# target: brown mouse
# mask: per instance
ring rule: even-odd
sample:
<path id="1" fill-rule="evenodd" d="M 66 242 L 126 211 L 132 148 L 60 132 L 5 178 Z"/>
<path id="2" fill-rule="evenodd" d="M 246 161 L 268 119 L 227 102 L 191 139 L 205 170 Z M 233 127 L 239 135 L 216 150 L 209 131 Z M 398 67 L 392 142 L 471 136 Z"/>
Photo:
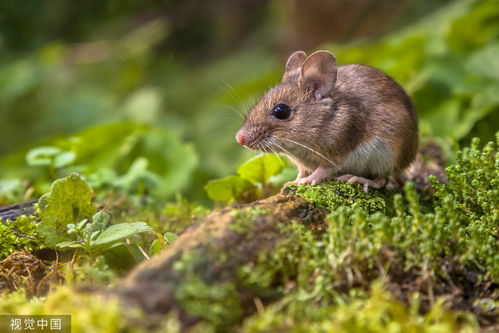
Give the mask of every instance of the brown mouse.
<path id="1" fill-rule="evenodd" d="M 369 187 L 379 188 L 385 185 L 389 176 L 399 177 L 401 173 L 415 158 L 418 146 L 418 124 L 417 117 L 409 97 L 402 87 L 382 71 L 369 66 L 357 64 L 339 66 L 335 57 L 330 52 L 321 50 L 313 53 L 307 57 L 303 51 L 298 51 L 292 54 L 287 61 L 282 81 L 266 93 L 247 114 L 243 125 L 236 135 L 238 143 L 251 149 L 267 152 L 285 153 L 298 168 L 298 176 L 291 184 L 305 183 L 315 185 L 326 179 L 336 179 L 341 182 L 361 183 L 366 193 Z"/>

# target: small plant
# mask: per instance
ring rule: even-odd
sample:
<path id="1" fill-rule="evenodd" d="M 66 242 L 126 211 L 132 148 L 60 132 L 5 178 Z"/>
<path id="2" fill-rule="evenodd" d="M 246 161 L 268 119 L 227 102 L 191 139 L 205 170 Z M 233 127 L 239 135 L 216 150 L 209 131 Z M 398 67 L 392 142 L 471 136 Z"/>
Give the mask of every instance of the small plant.
<path id="1" fill-rule="evenodd" d="M 123 244 L 122 240 L 139 233 L 148 232 L 153 231 L 146 223 L 142 222 L 121 223 L 109 226 L 111 218 L 110 215 L 104 212 L 98 212 L 93 216 L 92 221 L 85 219 L 76 224 L 68 224 L 68 235 L 74 235 L 77 240 L 60 242 L 56 246 L 61 249 L 68 248 L 81 249 L 89 257 L 92 262 L 96 257 L 117 246 Z"/>
<path id="2" fill-rule="evenodd" d="M 43 238 L 45 246 L 50 248 L 69 249 L 76 249 L 82 251 L 94 263 L 99 256 L 103 255 L 106 262 L 111 268 L 123 273 L 142 260 L 146 255 L 138 246 L 124 243 L 123 240 L 136 234 L 153 231 L 145 222 L 126 222 L 112 225 L 110 215 L 102 211 L 97 212 L 92 203 L 92 190 L 78 174 L 74 173 L 67 177 L 58 180 L 53 183 L 50 191 L 40 198 L 37 208 L 37 212 L 41 221 L 35 228 Z"/>
<path id="3" fill-rule="evenodd" d="M 286 164 L 277 154 L 265 154 L 249 160 L 241 165 L 237 170 L 238 175 L 232 175 L 224 178 L 213 180 L 207 183 L 204 188 L 208 195 L 212 200 L 229 203 L 233 201 L 240 202 L 250 202 L 273 194 L 278 188 L 276 182 L 273 182 L 273 178 L 277 177 L 283 170 Z"/>
<path id="4" fill-rule="evenodd" d="M 28 165 L 33 166 L 46 166 L 52 180 L 58 178 L 58 170 L 62 168 L 66 167 L 75 162 L 76 156 L 75 152 L 71 151 L 64 151 L 57 147 L 49 146 L 43 146 L 34 148 L 29 151 L 26 156 L 26 161 Z"/>

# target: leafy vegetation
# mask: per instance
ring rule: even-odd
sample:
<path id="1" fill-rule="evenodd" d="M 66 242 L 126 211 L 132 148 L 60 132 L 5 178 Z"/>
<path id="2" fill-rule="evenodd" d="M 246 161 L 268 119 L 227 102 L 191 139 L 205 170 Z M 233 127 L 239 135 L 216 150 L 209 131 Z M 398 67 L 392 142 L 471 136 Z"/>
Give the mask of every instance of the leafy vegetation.
<path id="1" fill-rule="evenodd" d="M 77 240 L 71 241 L 64 241 L 57 244 L 57 248 L 65 249 L 66 248 L 81 249 L 94 261 L 96 256 L 100 255 L 118 245 L 125 245 L 119 241 L 139 233 L 153 231 L 146 223 L 142 222 L 123 223 L 107 227 L 110 221 L 110 216 L 102 211 L 93 216 L 91 224 L 85 219 L 76 225 L 72 224 L 67 225 L 68 229 L 67 233 L 76 235 Z"/>
<path id="2" fill-rule="evenodd" d="M 214 200 L 228 203 L 233 201 L 242 202 L 250 202 L 263 197 L 266 197 L 276 192 L 282 183 L 282 177 L 279 179 L 280 174 L 286 164 L 277 154 L 265 154 L 249 160 L 241 165 L 237 170 L 238 176 L 229 176 L 221 179 L 213 180 L 207 183 L 204 188 L 210 198 Z M 278 182 L 275 184 L 276 177 Z"/>
<path id="3" fill-rule="evenodd" d="M 496 329 L 499 319 L 499 221 L 498 99 L 499 79 L 499 8 L 495 0 L 442 1 L 425 15 L 378 38 L 361 38 L 343 44 L 326 36 L 312 48 L 333 51 L 341 64 L 362 63 L 379 67 L 400 82 L 412 96 L 420 119 L 421 142 L 436 141 L 448 153 L 447 183 L 441 183 L 433 176 L 431 189 L 423 195 L 409 182 L 402 190 L 373 190 L 365 194 L 359 186 L 329 182 L 313 187 L 305 185 L 287 187 L 281 192 L 307 202 L 315 212 L 298 212 L 297 221 L 285 221 L 271 232 L 266 228 L 278 212 L 273 206 L 260 208 L 251 202 L 277 193 L 297 172 L 284 157 L 272 154 L 254 157 L 237 145 L 232 137 L 241 123 L 240 114 L 281 77 L 286 54 L 272 49 L 281 42 L 279 32 L 311 28 L 307 36 L 320 35 L 302 16 L 290 16 L 284 1 L 251 5 L 260 23 L 246 23 L 247 12 L 236 5 L 227 6 L 228 19 L 205 27 L 206 21 L 192 22 L 188 13 L 197 12 L 189 2 L 161 2 L 153 0 L 138 4 L 115 5 L 92 1 L 74 5 L 79 14 L 48 10 L 21 20 L 23 27 L 7 24 L 10 14 L 23 15 L 8 0 L 0 6 L 7 14 L 0 16 L 0 104 L 3 114 L 0 136 L 0 206 L 39 198 L 34 214 L 0 221 L 0 314 L 72 313 L 73 332 L 180 332 L 183 316 L 174 310 L 156 323 L 149 314 L 121 307 L 111 295 L 113 287 L 139 263 L 167 249 L 183 248 L 190 225 L 228 211 L 229 226 L 223 233 L 241 237 L 237 243 L 215 238 L 222 252 L 200 251 L 197 240 L 171 258 L 172 264 L 160 272 L 176 284 L 172 298 L 187 315 L 199 320 L 190 330 L 198 331 L 435 332 L 475 332 L 482 328 Z M 74 18 L 74 22 L 46 27 L 51 17 Z M 169 14 L 172 7 L 176 14 L 193 24 L 184 28 Z M 321 222 L 317 225 L 298 222 L 309 213 Z M 265 247 L 259 250 L 251 238 L 256 233 Z M 238 254 L 243 250 L 256 257 L 246 261 Z M 205 9 L 211 4 L 195 4 L 214 17 L 223 17 Z M 165 18 L 150 14 L 163 5 Z M 234 271 L 223 271 L 226 263 L 238 263 Z M 80 291 L 82 283 L 101 297 Z M 247 39 L 239 38 L 245 26 L 251 33 Z M 44 35 L 45 29 L 60 33 Z M 227 28 L 238 21 L 237 29 Z"/>

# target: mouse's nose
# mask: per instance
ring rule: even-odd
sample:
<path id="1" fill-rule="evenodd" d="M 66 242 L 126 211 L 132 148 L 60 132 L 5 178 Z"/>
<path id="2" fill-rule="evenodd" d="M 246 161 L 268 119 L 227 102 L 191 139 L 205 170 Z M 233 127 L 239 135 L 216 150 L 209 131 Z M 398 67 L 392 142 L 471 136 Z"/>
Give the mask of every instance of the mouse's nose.
<path id="1" fill-rule="evenodd" d="M 236 136 L 235 137 L 237 142 L 241 145 L 246 145 L 244 144 L 248 141 L 247 140 L 245 133 L 241 130 L 239 130 L 236 134 Z"/>

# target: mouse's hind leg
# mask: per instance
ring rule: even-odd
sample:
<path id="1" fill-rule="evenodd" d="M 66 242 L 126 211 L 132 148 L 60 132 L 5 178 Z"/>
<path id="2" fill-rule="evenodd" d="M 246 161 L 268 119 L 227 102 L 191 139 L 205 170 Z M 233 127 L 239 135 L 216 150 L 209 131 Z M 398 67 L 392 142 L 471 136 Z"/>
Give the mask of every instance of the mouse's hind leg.
<path id="1" fill-rule="evenodd" d="M 350 184 L 358 183 L 362 185 L 364 193 L 367 193 L 369 187 L 373 188 L 378 189 L 382 187 L 387 183 L 387 179 L 383 178 L 381 178 L 373 180 L 362 177 L 356 176 L 349 174 L 347 174 L 336 178 L 337 181 L 342 182 L 346 182 Z"/>

